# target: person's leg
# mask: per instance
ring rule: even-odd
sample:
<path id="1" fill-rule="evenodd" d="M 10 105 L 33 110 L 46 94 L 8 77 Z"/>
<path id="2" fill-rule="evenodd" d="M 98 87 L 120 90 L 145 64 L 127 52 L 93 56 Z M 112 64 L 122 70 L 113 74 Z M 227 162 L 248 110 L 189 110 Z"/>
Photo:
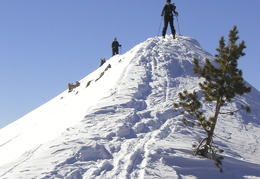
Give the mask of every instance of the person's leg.
<path id="1" fill-rule="evenodd" d="M 113 47 L 112 49 L 112 56 L 116 55 L 115 54 L 115 51 Z"/>
<path id="2" fill-rule="evenodd" d="M 175 30 L 173 22 L 173 17 L 170 17 L 169 22 L 170 20 L 171 33 L 172 31 L 173 38 L 175 38 L 176 31 Z"/>
<path id="3" fill-rule="evenodd" d="M 167 29 L 168 23 L 169 22 L 167 17 L 164 17 L 164 26 L 162 32 L 162 36 L 165 37 Z"/>

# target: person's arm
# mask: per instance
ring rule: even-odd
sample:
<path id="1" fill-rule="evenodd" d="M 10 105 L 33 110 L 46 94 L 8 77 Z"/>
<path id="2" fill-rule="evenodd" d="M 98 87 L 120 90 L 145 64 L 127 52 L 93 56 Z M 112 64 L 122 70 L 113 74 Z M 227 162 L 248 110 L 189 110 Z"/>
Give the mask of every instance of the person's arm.
<path id="1" fill-rule="evenodd" d="M 117 42 L 117 47 L 121 47 L 121 46 L 117 40 L 116 44 Z"/>
<path id="2" fill-rule="evenodd" d="M 161 16 L 164 16 L 165 14 L 165 5 L 162 10 Z"/>
<path id="3" fill-rule="evenodd" d="M 176 10 L 176 6 L 173 4 L 172 3 L 173 13 L 177 16 L 178 16 L 178 12 Z"/>

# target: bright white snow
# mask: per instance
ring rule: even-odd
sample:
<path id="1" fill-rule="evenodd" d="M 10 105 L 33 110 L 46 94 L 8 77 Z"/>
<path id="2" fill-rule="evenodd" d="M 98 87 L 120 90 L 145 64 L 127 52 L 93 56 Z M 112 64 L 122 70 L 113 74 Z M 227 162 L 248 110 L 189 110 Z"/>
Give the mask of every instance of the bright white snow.
<path id="1" fill-rule="evenodd" d="M 150 38 L 136 46 L 125 54 L 113 57 L 95 71 L 79 81 L 80 85 L 71 92 L 67 90 L 51 100 L 15 122 L 0 130 L 0 178 L 14 179 L 19 178 L 65 178 L 69 179 L 94 178 L 220 178 L 260 178 L 260 95 L 258 91 L 252 88 L 252 93 L 237 97 L 237 101 L 228 106 L 224 110 L 235 110 L 242 104 L 251 106 L 252 110 L 250 114 L 241 111 L 233 116 L 221 116 L 218 122 L 215 135 L 215 143 L 225 150 L 223 165 L 224 172 L 220 173 L 218 169 L 211 160 L 206 159 L 193 155 L 191 145 L 206 135 L 201 129 L 182 126 L 181 116 L 173 112 L 173 104 L 178 98 L 178 93 L 184 89 L 197 90 L 200 79 L 193 75 L 192 68 L 192 58 L 199 58 L 202 64 L 205 58 L 214 59 L 211 55 L 203 50 L 197 41 L 189 37 L 179 36 L 174 40 L 167 36 L 165 40 L 158 37 Z M 211 104 L 205 104 L 204 109 L 212 109 Z"/>

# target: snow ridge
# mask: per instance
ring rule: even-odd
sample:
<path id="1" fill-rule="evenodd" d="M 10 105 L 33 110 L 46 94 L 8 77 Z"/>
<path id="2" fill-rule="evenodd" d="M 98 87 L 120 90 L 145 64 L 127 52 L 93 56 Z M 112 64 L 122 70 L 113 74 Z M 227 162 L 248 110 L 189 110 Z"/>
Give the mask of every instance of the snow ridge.
<path id="1" fill-rule="evenodd" d="M 211 55 L 202 49 L 198 42 L 191 38 L 178 35 L 175 41 L 168 36 L 164 40 L 159 37 L 150 38 L 136 46 L 125 54 L 114 56 L 98 69 L 79 81 L 81 85 L 68 94 L 67 90 L 37 109 L 5 128 L 0 130 L 0 159 L 0 178 L 63 178 L 70 179 L 93 178 L 209 178 L 249 178 L 260 177 L 259 167 L 260 163 L 256 158 L 260 158 L 259 128 L 260 124 L 260 93 L 254 89 L 250 94 L 238 98 L 238 101 L 226 107 L 226 110 L 238 108 L 240 104 L 250 104 L 253 112 L 249 115 L 242 112 L 233 116 L 224 116 L 218 125 L 216 134 L 218 138 L 215 142 L 225 150 L 224 173 L 220 173 L 212 161 L 193 156 L 191 144 L 200 138 L 204 133 L 199 129 L 183 126 L 177 113 L 174 113 L 172 104 L 178 99 L 178 93 L 184 89 L 193 90 L 198 90 L 199 79 L 192 73 L 192 60 L 196 58 L 200 59 L 202 64 L 204 58 L 213 59 Z M 212 105 L 205 105 L 204 109 L 211 109 Z"/>

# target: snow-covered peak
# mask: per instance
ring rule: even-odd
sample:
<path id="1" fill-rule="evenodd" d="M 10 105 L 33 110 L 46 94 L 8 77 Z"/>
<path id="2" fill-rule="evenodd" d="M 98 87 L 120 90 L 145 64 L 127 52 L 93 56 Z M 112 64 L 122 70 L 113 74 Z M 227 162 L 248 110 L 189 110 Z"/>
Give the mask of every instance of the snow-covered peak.
<path id="1" fill-rule="evenodd" d="M 178 93 L 184 89 L 197 90 L 200 79 L 193 75 L 192 68 L 192 59 L 197 58 L 203 63 L 204 58 L 213 59 L 211 55 L 201 48 L 197 41 L 189 37 L 179 36 L 174 39 L 167 35 L 165 39 L 158 37 L 150 38 L 136 46 L 124 54 L 113 56 L 102 66 L 79 81 L 80 85 L 74 88 L 70 92 L 67 90 L 15 122 L 0 130 L 0 178 L 74 178 L 78 179 L 85 178 L 181 178 L 189 177 L 206 178 L 240 178 L 248 176 L 259 176 L 258 170 L 260 163 L 256 158 L 260 158 L 259 145 L 260 93 L 254 90 L 251 94 L 238 98 L 238 102 L 225 107 L 233 110 L 239 107 L 239 104 L 250 104 L 253 112 L 249 115 L 242 112 L 234 116 L 224 116 L 220 121 L 217 127 L 217 136 L 216 143 L 225 149 L 224 174 L 220 173 L 211 161 L 192 156 L 191 144 L 205 135 L 200 129 L 186 127 L 182 125 L 180 116 L 173 112 L 173 104 L 178 98 Z M 213 107 L 209 104 L 204 106 L 205 110 Z"/>

